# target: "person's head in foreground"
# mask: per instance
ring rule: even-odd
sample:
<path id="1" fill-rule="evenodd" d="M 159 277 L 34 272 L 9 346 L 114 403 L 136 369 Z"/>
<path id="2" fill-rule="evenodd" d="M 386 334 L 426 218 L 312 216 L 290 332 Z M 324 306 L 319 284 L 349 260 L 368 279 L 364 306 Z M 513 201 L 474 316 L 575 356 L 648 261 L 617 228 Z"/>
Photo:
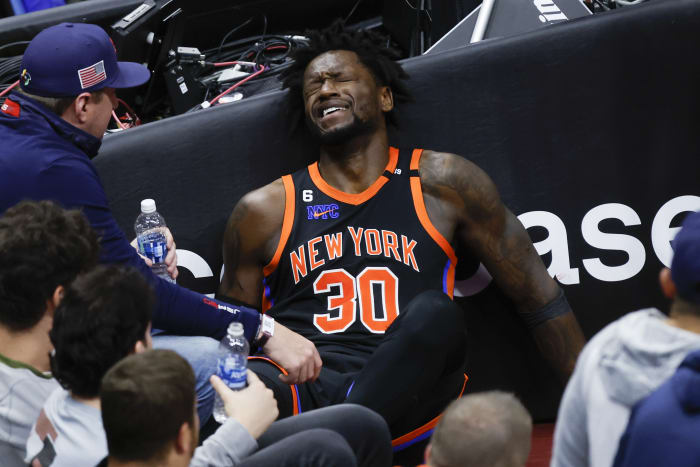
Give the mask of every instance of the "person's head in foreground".
<path id="1" fill-rule="evenodd" d="M 103 265 L 81 275 L 65 288 L 64 296 L 54 313 L 53 327 L 48 334 L 55 348 L 51 356 L 52 375 L 66 391 L 55 391 L 48 397 L 27 441 L 26 452 L 28 462 L 57 465 L 96 464 L 106 455 L 107 449 L 100 417 L 98 396 L 101 380 L 108 369 L 128 354 L 142 351 L 151 346 L 150 325 L 152 302 L 151 290 L 146 280 L 137 270 L 111 265 Z"/>
<path id="2" fill-rule="evenodd" d="M 514 395 L 499 391 L 490 391 L 468 395 L 452 402 L 445 411 L 433 434 L 430 443 L 426 449 L 426 462 L 431 467 L 521 467 L 525 465 L 530 451 L 532 424 L 532 419 L 527 411 Z"/>
<path id="3" fill-rule="evenodd" d="M 19 80 L 21 92 L 38 101 L 72 125 L 97 138 L 101 139 L 108 126 L 112 112 L 118 105 L 115 89 L 139 86 L 149 80 L 150 73 L 145 66 L 130 62 L 118 62 L 114 45 L 104 30 L 96 25 L 81 23 L 62 23 L 45 29 L 32 39 L 23 56 Z"/>
<path id="4" fill-rule="evenodd" d="M 681 229 L 672 242 L 673 252 L 673 257 L 670 269 L 664 267 L 660 274 L 660 282 L 663 293 L 669 298 L 673 299 L 671 311 L 671 321 L 685 317 L 700 318 L 700 211 L 687 215 L 682 225 Z"/>
<path id="5" fill-rule="evenodd" d="M 54 312 L 64 294 L 64 289 L 78 274 L 91 268 L 97 263 L 99 247 L 97 236 L 84 215 L 79 210 L 65 210 L 50 201 L 24 201 L 7 210 L 0 218 L 0 353 L 10 358 L 27 363 L 42 371 L 48 371 L 51 346 L 48 334 L 53 324 Z M 15 354 L 19 349 L 25 349 L 20 356 Z M 34 343 L 30 347 L 25 344 L 30 341 Z M 29 353 L 25 352 L 27 348 L 34 349 Z"/>
<path id="6" fill-rule="evenodd" d="M 296 115 L 300 115 L 302 106 L 308 128 L 323 145 L 333 145 L 386 128 L 386 119 L 393 123 L 393 111 L 395 102 L 410 100 L 410 94 L 404 81 L 408 76 L 395 60 L 397 56 L 392 49 L 376 45 L 386 41 L 370 31 L 345 29 L 342 23 L 338 21 L 325 30 L 307 32 L 310 40 L 308 46 L 299 48 L 292 52 L 294 62 L 283 74 L 284 87 L 289 88 L 289 105 Z"/>
<path id="7" fill-rule="evenodd" d="M 23 463 L 27 439 L 46 399 L 58 386 L 51 376 L 49 355 L 53 348 L 49 336 L 53 323 L 55 310 L 61 301 L 65 287 L 81 272 L 97 263 L 99 246 L 97 236 L 82 213 L 76 209 L 68 211 L 49 201 L 33 202 L 23 201 L 7 209 L 0 219 L 0 394 L 0 464 L 19 465 Z"/>
<path id="8" fill-rule="evenodd" d="M 146 465 L 188 466 L 198 442 L 199 424 L 195 406 L 195 379 L 193 371 L 188 362 L 171 350 L 149 350 L 142 353 L 130 355 L 111 368 L 103 378 L 100 393 L 103 424 L 106 434 L 109 453 L 108 466 L 117 466 L 133 462 Z"/>
<path id="9" fill-rule="evenodd" d="M 149 284 L 137 270 L 112 265 L 108 266 L 102 265 L 79 277 L 65 289 L 63 300 L 56 310 L 50 337 L 55 349 L 51 359 L 51 366 L 54 377 L 74 396 L 87 399 L 98 397 L 101 379 L 112 366 L 130 353 L 141 352 L 152 346 L 150 332 L 153 297 Z"/>

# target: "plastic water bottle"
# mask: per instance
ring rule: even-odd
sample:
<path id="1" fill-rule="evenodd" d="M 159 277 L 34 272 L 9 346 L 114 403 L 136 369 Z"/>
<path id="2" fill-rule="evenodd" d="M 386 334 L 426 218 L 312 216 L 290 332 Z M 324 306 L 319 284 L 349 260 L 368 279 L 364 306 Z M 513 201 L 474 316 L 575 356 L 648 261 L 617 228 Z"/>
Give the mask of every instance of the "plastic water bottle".
<path id="1" fill-rule="evenodd" d="M 230 388 L 234 390 L 239 390 L 247 387 L 247 378 L 246 374 L 247 366 L 247 360 L 249 353 L 249 345 L 247 340 L 244 335 L 243 325 L 239 322 L 231 322 L 227 330 L 227 334 L 221 341 L 218 349 L 217 372 L 217 376 Z M 218 393 L 215 396 L 213 415 L 215 419 L 218 423 L 224 423 L 227 418 L 224 407 L 224 404 Z"/>
<path id="2" fill-rule="evenodd" d="M 167 271 L 167 267 L 165 263 L 165 258 L 167 254 L 167 241 L 165 233 L 166 224 L 163 218 L 156 210 L 156 205 L 154 199 L 145 199 L 141 201 L 141 214 L 137 217 L 134 228 L 137 236 L 137 243 L 140 254 L 148 258 L 152 261 L 151 269 L 157 276 L 175 284 L 175 280 L 171 278 Z"/>

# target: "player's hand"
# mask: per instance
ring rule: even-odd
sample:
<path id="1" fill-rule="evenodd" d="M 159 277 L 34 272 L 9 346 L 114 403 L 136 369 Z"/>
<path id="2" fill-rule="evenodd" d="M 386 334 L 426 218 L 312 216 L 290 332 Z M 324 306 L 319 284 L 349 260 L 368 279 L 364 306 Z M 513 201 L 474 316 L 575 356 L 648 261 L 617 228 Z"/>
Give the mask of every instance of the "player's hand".
<path id="1" fill-rule="evenodd" d="M 238 391 L 234 391 L 229 388 L 215 375 L 210 376 L 210 382 L 223 401 L 226 414 L 237 421 L 256 439 L 260 437 L 276 419 L 279 413 L 277 402 L 274 397 L 272 390 L 268 389 L 252 371 L 247 370 L 248 387 Z"/>
<path id="2" fill-rule="evenodd" d="M 178 276 L 179 272 L 177 268 L 177 258 L 176 245 L 170 230 L 166 227 L 164 232 L 166 237 L 166 244 L 168 252 L 165 258 L 165 264 L 166 264 L 168 273 L 174 281 Z"/>
<path id="3" fill-rule="evenodd" d="M 275 321 L 275 333 L 267 342 L 263 348 L 264 353 L 284 368 L 289 374 L 279 376 L 280 380 L 288 384 L 296 384 L 316 380 L 320 373 L 322 362 L 319 353 L 312 342 L 282 325 Z"/>

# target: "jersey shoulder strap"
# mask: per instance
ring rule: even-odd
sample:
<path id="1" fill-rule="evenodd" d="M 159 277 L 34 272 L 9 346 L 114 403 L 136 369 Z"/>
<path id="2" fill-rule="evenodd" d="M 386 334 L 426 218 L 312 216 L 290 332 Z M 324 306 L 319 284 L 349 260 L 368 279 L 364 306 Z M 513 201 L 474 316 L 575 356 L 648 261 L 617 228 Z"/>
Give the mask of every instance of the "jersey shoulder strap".
<path id="1" fill-rule="evenodd" d="M 292 175 L 287 174 L 282 177 L 285 193 L 285 204 L 283 222 L 280 236 L 276 250 L 271 261 L 263 268 L 263 272 L 266 277 L 274 271 L 278 264 L 292 230 L 295 214 L 295 185 Z"/>

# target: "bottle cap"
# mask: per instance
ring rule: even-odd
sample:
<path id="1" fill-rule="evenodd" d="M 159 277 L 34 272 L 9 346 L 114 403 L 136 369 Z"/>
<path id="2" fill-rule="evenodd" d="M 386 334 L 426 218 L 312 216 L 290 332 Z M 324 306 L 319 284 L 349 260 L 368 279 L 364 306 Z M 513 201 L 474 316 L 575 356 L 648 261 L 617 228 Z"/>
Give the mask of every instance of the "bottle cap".
<path id="1" fill-rule="evenodd" d="M 242 323 L 238 322 L 231 322 L 228 327 L 227 332 L 230 336 L 236 337 L 243 336 L 244 334 L 244 329 Z"/>
<path id="2" fill-rule="evenodd" d="M 145 199 L 141 201 L 141 212 L 144 213 L 151 213 L 156 211 L 156 205 L 154 200 L 152 199 Z"/>

